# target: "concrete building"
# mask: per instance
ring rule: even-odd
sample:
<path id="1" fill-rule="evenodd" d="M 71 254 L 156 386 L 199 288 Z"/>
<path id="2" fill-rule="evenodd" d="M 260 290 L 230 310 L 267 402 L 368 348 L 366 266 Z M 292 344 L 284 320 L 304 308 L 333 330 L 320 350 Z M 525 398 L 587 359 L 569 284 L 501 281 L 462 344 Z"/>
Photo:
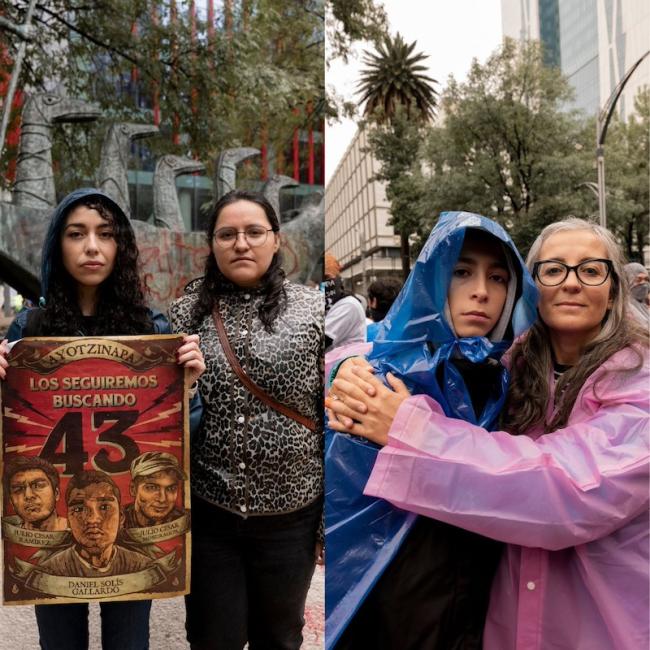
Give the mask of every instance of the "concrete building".
<path id="1" fill-rule="evenodd" d="M 572 106 L 592 115 L 597 113 L 626 72 L 650 47 L 650 4 L 645 0 L 501 0 L 503 35 L 521 40 L 532 39 L 541 41 L 544 48 L 545 63 L 559 66 L 577 92 Z M 650 57 L 648 57 L 629 80 L 617 105 L 619 116 L 624 120 L 634 109 L 634 97 L 642 86 L 650 84 Z"/>
<path id="2" fill-rule="evenodd" d="M 367 286 L 375 279 L 388 275 L 401 278 L 400 242 L 392 227 L 388 225 L 390 204 L 386 197 L 384 184 L 370 180 L 378 170 L 378 164 L 365 149 L 369 145 L 364 130 L 358 130 L 325 189 L 326 222 L 325 227 L 325 250 L 333 253 L 340 263 L 342 270 L 341 274 L 347 287 L 356 293 L 366 294 Z"/>

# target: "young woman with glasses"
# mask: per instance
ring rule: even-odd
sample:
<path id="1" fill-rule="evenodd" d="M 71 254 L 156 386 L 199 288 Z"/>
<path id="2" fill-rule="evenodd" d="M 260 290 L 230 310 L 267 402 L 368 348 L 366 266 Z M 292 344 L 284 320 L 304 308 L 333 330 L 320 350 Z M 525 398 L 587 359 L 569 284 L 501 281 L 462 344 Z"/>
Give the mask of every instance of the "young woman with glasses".
<path id="1" fill-rule="evenodd" d="M 322 426 L 310 426 L 276 410 L 242 383 L 224 352 L 224 343 L 216 328 L 221 318 L 229 344 L 244 373 L 268 395 L 304 418 L 318 422 L 322 392 L 323 304 L 321 292 L 288 282 L 281 267 L 279 221 L 272 207 L 261 194 L 233 190 L 216 203 L 206 235 L 212 252 L 207 259 L 204 277 L 187 286 L 186 295 L 171 305 L 171 320 L 174 330 L 200 334 L 207 369 L 199 386 L 205 409 L 201 432 L 192 447 L 192 589 L 186 601 L 188 639 L 193 650 L 241 650 L 248 641 L 251 648 L 300 648 L 305 601 L 316 558 L 322 551 L 317 539 L 322 510 Z"/>
<path id="2" fill-rule="evenodd" d="M 436 403 L 428 397 L 412 396 L 395 380 L 392 392 L 356 362 L 340 369 L 332 389 L 339 399 L 326 402 L 340 420 L 330 422 L 333 429 L 350 431 L 383 445 L 364 493 L 383 498 L 400 507 L 509 543 L 493 584 L 483 646 L 489 650 L 564 648 L 634 649 L 649 646 L 648 559 L 648 445 L 649 403 L 648 334 L 630 315 L 620 249 L 607 229 L 573 217 L 545 228 L 531 248 L 527 262 L 540 289 L 539 321 L 512 347 L 510 361 L 512 378 L 502 431 L 488 433 L 473 425 L 445 417 Z"/>

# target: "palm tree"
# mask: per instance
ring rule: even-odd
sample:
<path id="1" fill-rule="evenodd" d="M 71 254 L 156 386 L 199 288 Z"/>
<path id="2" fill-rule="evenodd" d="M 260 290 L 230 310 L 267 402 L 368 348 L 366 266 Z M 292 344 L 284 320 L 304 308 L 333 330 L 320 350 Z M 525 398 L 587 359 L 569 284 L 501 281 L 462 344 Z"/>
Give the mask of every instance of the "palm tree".
<path id="1" fill-rule="evenodd" d="M 358 93 L 361 97 L 361 103 L 366 102 L 364 115 L 372 116 L 377 109 L 381 109 L 376 118 L 379 121 L 391 120 L 400 106 L 404 108 L 409 119 L 426 121 L 433 118 L 437 102 L 436 98 L 437 92 L 433 86 L 436 80 L 422 73 L 428 69 L 420 62 L 429 57 L 423 53 L 413 53 L 417 43 L 406 44 L 399 32 L 393 40 L 389 35 L 377 47 L 377 53 L 364 52 L 363 62 L 367 67 L 361 73 L 361 79 L 358 85 Z"/>
<path id="2" fill-rule="evenodd" d="M 436 80 L 422 73 L 428 69 L 420 62 L 429 57 L 423 53 L 414 53 L 417 41 L 408 45 L 398 33 L 393 40 L 389 35 L 377 46 L 377 53 L 364 52 L 363 62 L 367 66 L 361 73 L 361 78 L 357 86 L 361 103 L 365 102 L 364 115 L 376 123 L 396 132 L 398 114 L 408 120 L 424 124 L 434 117 L 438 94 L 433 85 Z M 414 229 L 413 214 L 402 213 L 396 202 L 391 200 L 392 222 L 396 232 L 400 235 L 403 279 L 406 279 L 410 271 L 410 249 L 409 236 Z M 407 166 L 395 167 L 380 159 L 382 166 L 391 170 L 386 190 L 389 197 L 405 185 L 399 181 L 411 172 L 412 156 L 399 157 L 410 161 Z M 404 154 L 408 146 L 405 142 L 400 145 Z"/>

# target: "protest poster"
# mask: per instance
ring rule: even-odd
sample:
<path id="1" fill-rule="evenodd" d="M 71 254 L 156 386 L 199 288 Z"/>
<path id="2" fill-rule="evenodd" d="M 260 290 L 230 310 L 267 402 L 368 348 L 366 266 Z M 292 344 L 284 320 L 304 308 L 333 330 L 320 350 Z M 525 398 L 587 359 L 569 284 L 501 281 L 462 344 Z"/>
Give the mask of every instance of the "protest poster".
<path id="1" fill-rule="evenodd" d="M 134 337 L 24 338 L 11 348 L 6 381 L 2 382 L 2 532 L 4 549 L 3 604 L 43 604 L 144 599 L 177 596 L 189 592 L 190 520 L 189 464 L 189 419 L 184 369 L 176 363 L 176 352 L 183 338 L 172 334 Z"/>

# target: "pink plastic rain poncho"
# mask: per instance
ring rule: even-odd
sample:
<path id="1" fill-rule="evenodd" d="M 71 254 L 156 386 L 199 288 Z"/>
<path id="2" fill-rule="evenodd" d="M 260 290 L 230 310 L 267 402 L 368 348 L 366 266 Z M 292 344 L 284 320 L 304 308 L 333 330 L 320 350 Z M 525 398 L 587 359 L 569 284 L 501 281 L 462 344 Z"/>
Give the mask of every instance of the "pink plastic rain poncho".
<path id="1" fill-rule="evenodd" d="M 364 493 L 381 497 L 402 508 L 456 525 L 509 543 L 493 585 L 484 639 L 486 650 L 646 650 L 649 646 L 649 443 L 650 375 L 646 356 L 644 367 L 632 373 L 603 375 L 610 368 L 635 366 L 637 356 L 625 349 L 612 357 L 584 383 L 566 427 L 545 435 L 533 430 L 526 436 L 513 436 L 505 432 L 487 432 L 466 422 L 445 417 L 434 400 L 423 396 L 410 397 L 402 404 L 392 426 L 388 445 L 380 452 Z"/>

